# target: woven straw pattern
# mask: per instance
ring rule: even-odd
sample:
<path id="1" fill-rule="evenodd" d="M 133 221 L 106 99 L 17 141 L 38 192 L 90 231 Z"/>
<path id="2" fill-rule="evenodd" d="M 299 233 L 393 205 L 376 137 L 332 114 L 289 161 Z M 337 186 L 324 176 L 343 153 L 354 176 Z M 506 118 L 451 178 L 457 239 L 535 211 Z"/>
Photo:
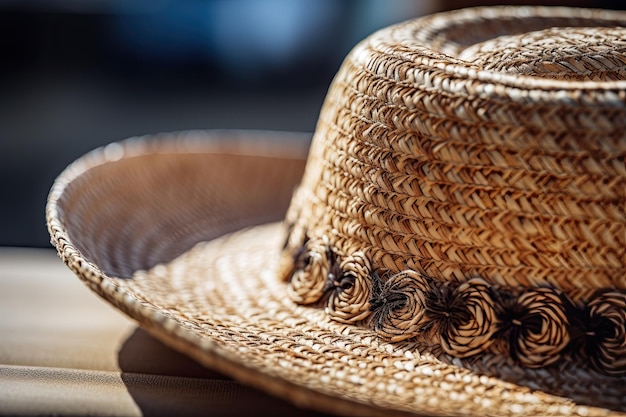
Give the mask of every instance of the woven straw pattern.
<path id="1" fill-rule="evenodd" d="M 59 177 L 50 194 L 47 215 L 52 240 L 63 260 L 92 290 L 135 319 L 164 342 L 188 354 L 200 362 L 301 405 L 347 415 L 510 415 L 612 415 L 611 409 L 623 409 L 626 386 L 615 379 L 562 365 L 555 373 L 537 369 L 521 373 L 519 367 L 487 356 L 471 362 L 450 361 L 438 351 L 429 352 L 420 341 L 385 342 L 374 331 L 327 319 L 324 310 L 291 303 L 287 287 L 276 279 L 280 244 L 285 234 L 281 224 L 251 228 L 216 240 L 214 233 L 281 216 L 304 166 L 303 161 L 278 157 L 250 157 L 235 149 L 214 144 L 210 137 L 197 134 L 191 143 L 172 137 L 166 142 L 143 140 L 115 145 L 107 151 L 100 150 L 77 161 Z M 150 230 L 125 215 L 144 212 L 152 227 L 162 229 L 151 239 L 147 237 Z M 171 233 L 187 226 L 188 234 Z M 204 210 L 187 210 L 196 204 Z M 190 181 L 189 172 L 199 176 Z M 173 260 L 171 253 L 183 253 Z M 505 380 L 528 385 L 520 386 Z"/>
<path id="2" fill-rule="evenodd" d="M 136 320 L 157 337 L 206 365 L 303 406 L 349 415 L 548 415 L 610 415 L 624 409 L 625 385 L 623 381 L 563 365 L 551 372 L 540 370 L 521 371 L 514 363 L 495 361 L 493 357 L 463 362 L 427 350 L 421 341 L 384 342 L 374 331 L 327 319 L 324 310 L 297 305 L 289 300 L 287 285 L 276 279 L 280 244 L 284 237 L 283 227 L 277 224 L 249 229 L 215 240 L 215 234 L 283 214 L 291 192 L 305 164 L 300 160 L 237 155 L 236 148 L 215 145 L 210 136 L 196 135 L 194 141 L 132 141 L 90 154 L 73 164 L 57 180 L 48 200 L 47 219 L 52 240 L 63 260 L 91 289 Z M 160 229 L 152 240 L 147 238 L 145 223 Z M 190 180 L 190 172 L 195 172 L 200 177 Z M 197 204 L 202 210 L 186 209 Z M 125 217 L 130 213 L 140 213 L 134 218 Z M 172 253 L 183 253 L 172 260 Z M 173 233 L 184 228 L 186 233 Z"/>
<path id="3" fill-rule="evenodd" d="M 252 225 L 280 220 L 281 215 L 276 213 L 278 207 L 287 207 L 290 191 L 302 173 L 301 161 L 293 156 L 303 156 L 297 145 L 303 141 L 295 134 L 286 134 L 283 141 L 279 133 L 211 132 L 191 132 L 134 138 L 94 151 L 66 169 L 63 181 L 58 181 L 50 195 L 47 216 L 54 242 L 59 239 L 54 233 L 68 229 L 76 234 L 66 237 L 76 241 L 81 249 L 79 255 L 91 261 L 91 267 L 100 269 L 107 275 L 128 279 L 136 270 L 150 268 L 157 264 L 172 260 L 196 244 Z M 273 193 L 263 192 L 249 179 L 262 174 L 263 180 L 277 185 Z M 187 185 L 168 182 L 171 177 L 183 179 Z M 115 165 L 115 175 L 110 175 L 108 163 Z M 135 238 L 141 235 L 142 245 L 138 246 Z M 277 143 L 268 145 L 268 136 Z M 261 156 L 277 163 L 270 165 Z M 216 178 L 226 185 L 215 185 Z M 159 184 L 171 184 L 163 188 Z"/>
<path id="4" fill-rule="evenodd" d="M 216 236 L 280 218 L 304 166 L 291 158 L 246 157 L 239 148 L 222 148 L 200 133 L 201 143 L 171 137 L 172 142 L 141 141 L 114 145 L 81 159 L 59 177 L 50 195 L 46 216 L 52 240 L 65 263 L 98 294 L 134 318 L 164 342 L 236 378 L 304 406 L 351 415 L 612 415 L 626 412 L 625 340 L 626 146 L 626 81 L 578 81 L 587 77 L 612 80 L 622 73 L 619 48 L 591 42 L 593 52 L 577 46 L 570 57 L 560 56 L 553 69 L 546 61 L 511 52 L 511 41 L 542 51 L 538 33 L 552 26 L 564 27 L 559 43 L 590 34 L 581 27 L 624 26 L 626 14 L 544 8 L 493 8 L 453 12 L 395 26 L 373 35 L 354 49 L 336 76 L 323 107 L 302 184 L 295 192 L 286 218 L 286 247 L 282 225 L 253 227 L 221 238 Z M 510 55 L 512 64 L 486 70 L 497 50 Z M 558 360 L 570 346 L 578 364 Z M 622 37 L 619 29 L 597 31 L 602 36 Z M 555 80 L 545 70 L 570 73 Z"/>
<path id="5" fill-rule="evenodd" d="M 382 342 L 373 332 L 325 320 L 323 310 L 295 306 L 285 295 L 285 286 L 275 279 L 275 263 L 266 264 L 268 255 L 277 258 L 278 251 L 267 251 L 266 246 L 280 247 L 281 229 L 275 225 L 199 246 L 168 265 L 133 277 L 131 293 L 150 306 L 161 302 L 161 312 L 183 322 L 188 321 L 187 327 L 225 348 L 236 346 L 239 360 L 276 378 L 302 381 L 309 380 L 309 388 L 344 398 L 368 398 L 369 403 L 381 407 L 403 410 L 423 408 L 432 414 L 503 415 L 518 413 L 532 415 L 572 415 L 588 412 L 592 414 L 598 410 L 574 406 L 571 402 L 551 396 L 540 396 L 545 402 L 537 403 L 537 398 L 529 389 L 521 388 L 453 366 L 445 366 L 430 354 L 419 355 L 419 344 L 392 345 Z M 258 278 L 233 281 L 232 276 L 242 277 L 265 261 L 267 268 Z M 584 396 L 599 395 L 598 390 L 592 395 L 586 386 Z M 199 278 L 190 286 L 188 275 Z M 504 365 L 501 372 L 505 373 L 512 370 Z M 611 395 L 620 395 L 624 393 L 611 391 Z M 207 282 L 206 276 L 216 277 Z M 533 384 L 542 384 L 539 378 Z M 426 397 L 429 404 L 422 404 Z"/>
<path id="6" fill-rule="evenodd" d="M 490 349 L 515 359 L 520 366 L 537 367 L 549 366 L 573 350 L 609 374 L 626 374 L 626 338 L 621 330 L 626 323 L 626 85 L 625 14 L 562 8 L 486 8 L 453 12 L 416 20 L 380 31 L 359 44 L 346 59 L 330 89 L 321 114 L 304 179 L 287 216 L 292 229 L 283 260 L 283 276 L 290 281 L 292 273 L 304 271 L 309 280 L 326 280 L 338 289 L 337 277 L 345 276 L 377 300 L 388 299 L 378 292 L 391 282 L 416 274 L 403 293 L 394 290 L 394 300 L 374 306 L 355 289 L 339 311 L 324 295 L 306 301 L 327 304 L 330 317 L 345 321 L 345 310 L 373 311 L 374 320 L 363 313 L 353 320 L 378 329 L 380 335 L 394 341 L 424 334 L 448 353 L 461 359 Z M 355 253 L 364 255 L 372 271 L 367 275 L 339 272 L 320 279 L 287 260 L 314 257 L 309 241 L 328 241 L 322 256 L 339 264 Z M 603 297 L 610 329 L 596 331 L 599 320 L 587 315 L 588 306 Z M 417 294 L 415 313 L 398 315 Z M 308 280 L 301 276 L 289 284 L 293 293 Z"/>
<path id="7" fill-rule="evenodd" d="M 608 28 L 582 28 L 551 28 L 515 36 L 501 36 L 462 50 L 460 57 L 465 58 L 474 66 L 487 70 L 501 71 L 515 74 L 539 76 L 553 79 L 576 80 L 582 81 L 587 80 L 601 81 L 626 79 L 626 42 L 622 29 Z"/>

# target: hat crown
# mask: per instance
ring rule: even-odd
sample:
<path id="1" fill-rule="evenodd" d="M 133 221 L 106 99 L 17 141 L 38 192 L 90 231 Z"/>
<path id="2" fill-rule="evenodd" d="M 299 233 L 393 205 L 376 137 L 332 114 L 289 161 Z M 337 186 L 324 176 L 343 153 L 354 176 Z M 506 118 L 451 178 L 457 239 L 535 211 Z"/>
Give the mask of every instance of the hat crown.
<path id="1" fill-rule="evenodd" d="M 626 49 L 626 29 L 619 27 L 551 27 L 541 30 L 512 35 L 504 35 L 471 45 L 460 52 L 459 58 L 480 69 L 497 71 L 511 74 L 528 75 L 552 79 L 604 81 L 626 79 L 626 65 L 624 53 Z"/>
<path id="2" fill-rule="evenodd" d="M 329 90 L 312 143 L 305 175 L 286 216 L 290 229 L 284 253 L 284 273 L 293 300 L 305 304 L 324 303 L 331 319 L 373 326 L 380 336 L 393 341 L 422 337 L 452 356 L 465 357 L 488 352 L 504 355 L 524 366 L 541 367 L 557 362 L 574 344 L 604 373 L 626 372 L 626 209 L 626 95 L 624 41 L 624 15 L 550 8 L 528 9 L 490 8 L 469 13 L 462 11 L 420 19 L 380 31 L 358 45 L 347 57 Z M 590 334 L 593 325 L 606 329 L 593 348 L 581 334 Z"/>

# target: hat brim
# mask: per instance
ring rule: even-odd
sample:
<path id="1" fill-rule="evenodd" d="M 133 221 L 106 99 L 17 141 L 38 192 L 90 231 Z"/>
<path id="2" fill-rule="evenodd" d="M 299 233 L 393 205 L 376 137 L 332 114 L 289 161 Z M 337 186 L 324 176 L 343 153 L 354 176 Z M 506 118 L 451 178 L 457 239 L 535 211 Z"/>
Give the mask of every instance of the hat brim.
<path id="1" fill-rule="evenodd" d="M 521 385 L 483 374 L 408 342 L 391 344 L 381 340 L 369 329 L 329 321 L 322 309 L 296 305 L 289 300 L 285 284 L 275 277 L 284 231 L 280 222 L 304 168 L 307 140 L 303 135 L 253 132 L 188 132 L 116 143 L 90 153 L 67 168 L 54 183 L 47 205 L 47 220 L 52 241 L 65 263 L 96 293 L 134 319 L 164 343 L 236 379 L 307 408 L 347 415 L 508 415 L 605 415 L 624 411 L 624 379 L 607 378 L 592 386 L 590 376 L 581 376 L 579 370 L 536 370 L 537 381 L 562 377 L 553 391 L 543 389 L 542 383 Z"/>

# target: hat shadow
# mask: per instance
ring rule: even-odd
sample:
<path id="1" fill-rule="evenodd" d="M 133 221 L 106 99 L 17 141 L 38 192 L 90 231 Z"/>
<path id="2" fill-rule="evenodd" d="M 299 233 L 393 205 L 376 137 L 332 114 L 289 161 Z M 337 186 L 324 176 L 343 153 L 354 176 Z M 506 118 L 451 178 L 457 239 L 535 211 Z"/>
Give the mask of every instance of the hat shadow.
<path id="1" fill-rule="evenodd" d="M 579 405 L 604 408 L 620 413 L 626 412 L 626 398 L 622 395 L 626 381 L 626 377 L 617 377 L 601 374 L 585 364 L 575 363 L 569 360 L 564 360 L 543 368 L 521 368 L 510 358 L 505 358 L 500 355 L 487 353 L 473 359 L 460 360 L 444 353 L 441 347 L 420 343 L 420 353 L 433 355 L 441 362 L 451 366 L 464 368 L 476 374 L 496 378 L 502 381 L 528 388 L 531 391 L 539 391 L 550 395 L 567 398 Z M 563 376 L 562 380 L 572 381 L 566 383 L 554 384 L 554 377 L 557 373 Z M 604 392 L 600 397 L 590 394 L 592 392 Z M 499 362 L 499 366 L 493 366 L 494 362 Z"/>
<path id="2" fill-rule="evenodd" d="M 187 357 L 166 346 L 143 330 L 138 327 L 123 343 L 118 353 L 118 363 L 121 370 L 121 378 L 127 390 L 143 416 L 171 416 L 175 415 L 194 416 L 204 416 L 208 414 L 218 416 L 257 415 L 318 417 L 328 416 L 327 414 L 301 409 L 287 402 L 250 387 L 244 386 L 224 375 L 204 367 Z"/>

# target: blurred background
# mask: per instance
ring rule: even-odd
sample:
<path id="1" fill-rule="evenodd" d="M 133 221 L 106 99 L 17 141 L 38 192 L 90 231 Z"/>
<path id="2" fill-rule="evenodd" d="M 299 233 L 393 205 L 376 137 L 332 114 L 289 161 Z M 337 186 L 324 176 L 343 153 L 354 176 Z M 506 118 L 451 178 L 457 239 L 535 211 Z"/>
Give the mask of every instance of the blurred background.
<path id="1" fill-rule="evenodd" d="M 0 246 L 50 247 L 44 219 L 45 199 L 54 179 L 69 163 L 93 148 L 132 136 L 190 129 L 263 129 L 312 132 L 329 83 L 344 57 L 355 43 L 375 30 L 393 23 L 434 12 L 467 6 L 502 3 L 490 1 L 384 0 L 0 0 Z M 622 8 L 617 1 L 599 1 L 506 2 Z"/>

